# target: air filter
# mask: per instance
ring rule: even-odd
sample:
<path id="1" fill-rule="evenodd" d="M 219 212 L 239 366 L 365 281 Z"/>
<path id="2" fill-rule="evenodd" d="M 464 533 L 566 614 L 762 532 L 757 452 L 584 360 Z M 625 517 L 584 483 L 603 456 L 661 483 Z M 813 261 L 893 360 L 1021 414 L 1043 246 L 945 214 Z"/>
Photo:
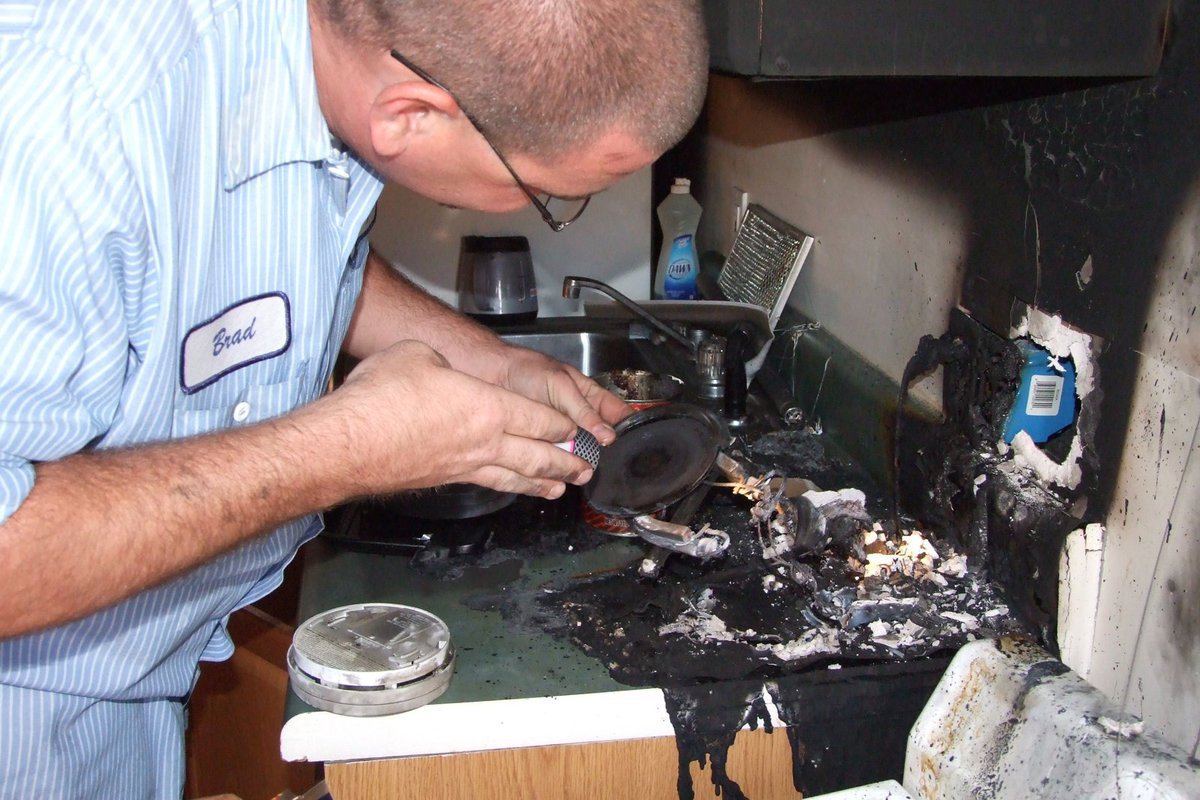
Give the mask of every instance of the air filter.
<path id="1" fill-rule="evenodd" d="M 756 204 L 751 204 L 746 212 L 718 281 L 719 288 L 727 300 L 755 304 L 767 310 L 770 326 L 774 330 L 804 262 L 815 239 L 785 222 Z"/>

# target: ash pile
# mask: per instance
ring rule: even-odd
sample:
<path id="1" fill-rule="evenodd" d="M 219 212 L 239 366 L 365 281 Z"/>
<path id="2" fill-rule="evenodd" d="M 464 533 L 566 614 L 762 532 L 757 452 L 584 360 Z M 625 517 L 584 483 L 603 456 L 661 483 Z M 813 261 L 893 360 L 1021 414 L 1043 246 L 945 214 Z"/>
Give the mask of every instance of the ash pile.
<path id="1" fill-rule="evenodd" d="M 1014 619 L 996 586 L 952 544 L 929 531 L 912 530 L 881 514 L 882 494 L 846 462 L 827 453 L 816 434 L 791 431 L 769 434 L 735 454 L 748 471 L 745 480 L 715 485 L 694 523 L 728 534 L 731 544 L 721 558 L 705 562 L 675 556 L 649 581 L 637 562 L 618 572 L 544 587 L 538 602 L 550 615 L 566 623 L 557 630 L 606 664 L 616 680 L 633 685 L 682 685 L 710 679 L 769 677 L 820 665 L 835 669 L 845 664 L 916 659 L 952 650 L 973 639 L 1027 631 Z"/>

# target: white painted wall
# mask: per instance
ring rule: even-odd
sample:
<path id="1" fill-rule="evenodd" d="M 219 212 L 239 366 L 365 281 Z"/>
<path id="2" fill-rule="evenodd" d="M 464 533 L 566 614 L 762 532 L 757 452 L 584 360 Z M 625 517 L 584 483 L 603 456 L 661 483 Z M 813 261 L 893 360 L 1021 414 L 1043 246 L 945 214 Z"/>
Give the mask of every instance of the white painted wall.
<path id="1" fill-rule="evenodd" d="M 959 297 L 960 272 L 968 234 L 963 202 L 914 171 L 905 176 L 903 168 L 883 174 L 853 155 L 854 130 L 824 133 L 819 128 L 819 109 L 768 102 L 759 89 L 745 81 L 715 76 L 711 82 L 703 177 L 696 192 L 706 211 L 699 237 L 702 248 L 727 253 L 732 240 L 737 189 L 748 191 L 753 201 L 817 239 L 792 293 L 788 305 L 815 321 L 898 383 L 922 334 L 942 332 Z M 913 396 L 932 408 L 941 408 L 940 383 L 926 382 L 914 387 Z"/>
<path id="2" fill-rule="evenodd" d="M 446 208 L 399 187 L 389 186 L 380 199 L 376 224 L 371 233 L 372 244 L 398 270 L 443 301 L 457 308 L 456 277 L 461 237 L 468 235 L 523 235 L 529 239 L 539 294 L 539 310 L 541 317 L 581 313 L 582 301 L 599 299 L 599 295 L 572 301 L 561 298 L 562 277 L 576 273 L 603 280 L 636 300 L 650 297 L 650 171 L 648 167 L 594 197 L 582 217 L 559 234 L 551 231 L 532 207 L 501 215 Z"/>
<path id="3" fill-rule="evenodd" d="M 1139 343 L 1113 342 L 1112 346 L 1135 346 L 1142 359 L 1115 494 L 1115 511 L 1107 520 L 1103 566 L 1092 660 L 1083 676 L 1194 756 L 1200 731 L 1200 455 L 1197 438 L 1200 433 L 1200 320 L 1193 315 L 1200 300 L 1200 284 L 1188 277 L 1200 274 L 1200 188 L 1198 184 L 1177 222 L 1156 273 L 1158 277 L 1145 331 Z"/>

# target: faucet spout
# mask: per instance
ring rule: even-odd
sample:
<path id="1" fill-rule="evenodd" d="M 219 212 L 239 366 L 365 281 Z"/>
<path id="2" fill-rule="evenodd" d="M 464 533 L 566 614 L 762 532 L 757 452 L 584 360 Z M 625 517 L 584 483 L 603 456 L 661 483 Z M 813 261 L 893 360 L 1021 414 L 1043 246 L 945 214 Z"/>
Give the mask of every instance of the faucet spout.
<path id="1" fill-rule="evenodd" d="M 636 302 L 607 284 L 596 280 L 580 276 L 569 276 L 564 279 L 563 288 L 563 297 L 569 299 L 578 299 L 581 288 L 588 288 L 606 295 L 665 336 L 683 347 L 695 358 L 696 352 L 696 344 L 667 323 L 657 318 Z"/>

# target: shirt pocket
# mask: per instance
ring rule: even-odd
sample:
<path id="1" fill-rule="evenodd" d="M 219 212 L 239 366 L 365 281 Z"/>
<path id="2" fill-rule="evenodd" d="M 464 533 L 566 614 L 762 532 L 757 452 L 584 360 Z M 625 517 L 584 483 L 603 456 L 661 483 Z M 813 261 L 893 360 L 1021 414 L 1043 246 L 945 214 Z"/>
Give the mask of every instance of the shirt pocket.
<path id="1" fill-rule="evenodd" d="M 284 415 L 307 401 L 310 393 L 305 369 L 301 369 L 297 375 L 277 383 L 248 385 L 232 393 L 225 394 L 217 401 L 206 406 L 178 408 L 173 412 L 172 427 L 172 438 L 178 439 L 255 424 Z"/>

